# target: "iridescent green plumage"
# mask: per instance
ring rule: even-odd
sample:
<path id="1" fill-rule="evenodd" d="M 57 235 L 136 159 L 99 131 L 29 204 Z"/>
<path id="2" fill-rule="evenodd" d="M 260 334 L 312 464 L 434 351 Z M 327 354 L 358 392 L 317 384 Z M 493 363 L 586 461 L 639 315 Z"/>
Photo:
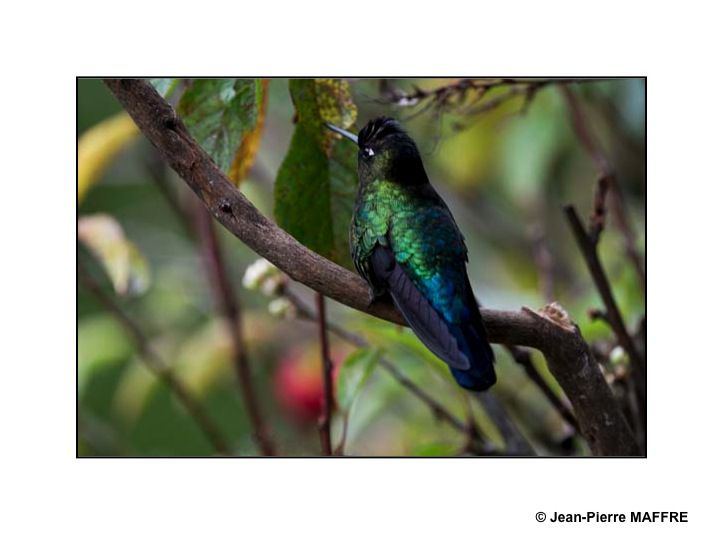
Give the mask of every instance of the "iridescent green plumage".
<path id="1" fill-rule="evenodd" d="M 458 322 L 464 306 L 455 292 L 463 280 L 467 252 L 460 233 L 447 209 L 424 186 L 403 186 L 388 180 L 372 181 L 361 188 L 356 205 L 351 228 L 351 242 L 353 259 L 362 276 L 370 281 L 368 267 L 371 255 L 376 245 L 391 246 L 397 262 L 404 266 L 412 282 L 448 322 Z"/>
<path id="2" fill-rule="evenodd" d="M 495 382 L 492 354 L 466 272 L 467 252 L 463 238 L 449 210 L 429 182 L 415 143 L 392 119 L 380 118 L 369 123 L 359 134 L 357 142 L 359 146 L 358 171 L 360 182 L 350 232 L 350 240 L 353 260 L 359 273 L 371 286 L 375 297 L 388 293 L 418 336 L 432 351 L 449 364 L 458 383 L 469 389 L 485 390 Z"/>

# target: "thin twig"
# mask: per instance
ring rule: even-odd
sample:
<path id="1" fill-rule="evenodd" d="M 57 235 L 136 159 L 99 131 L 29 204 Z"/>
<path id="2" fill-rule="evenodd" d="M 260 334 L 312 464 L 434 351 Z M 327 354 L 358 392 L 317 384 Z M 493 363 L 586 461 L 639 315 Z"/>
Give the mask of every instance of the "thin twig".
<path id="1" fill-rule="evenodd" d="M 546 397 L 550 403 L 560 415 L 572 428 L 573 436 L 580 430 L 576 419 L 569 406 L 559 397 L 555 393 L 533 364 L 530 351 L 521 347 L 510 345 L 505 345 L 506 349 L 518 365 L 522 367 L 528 377 Z M 546 302 L 550 304 L 554 299 L 554 286 L 552 258 L 544 239 L 544 235 L 539 225 L 531 229 L 531 238 L 533 249 L 533 254 L 538 271 L 541 291 Z"/>
<path id="2" fill-rule="evenodd" d="M 242 334 L 242 318 L 238 300 L 226 270 L 224 259 L 212 218 L 203 205 L 196 201 L 196 229 L 203 260 L 215 299 L 216 304 L 223 317 L 231 339 L 233 363 L 244 403 L 249 418 L 254 440 L 263 455 L 272 456 L 276 454 L 266 421 L 259 404 Z"/>
<path id="3" fill-rule="evenodd" d="M 597 254 L 596 246 L 586 231 L 573 205 L 568 205 L 564 209 L 568 222 L 598 291 L 605 307 L 605 317 L 608 323 L 612 328 L 619 342 L 630 358 L 632 364 L 631 369 L 638 375 L 633 377 L 640 400 L 644 402 L 645 390 L 645 360 L 639 353 L 635 344 L 628 332 L 622 316 L 615 300 L 606 274 Z"/>
<path id="4" fill-rule="evenodd" d="M 593 201 L 593 211 L 590 220 L 589 236 L 593 244 L 598 245 L 600 236 L 605 226 L 605 219 L 606 215 L 605 206 L 605 202 L 610 183 L 609 176 L 600 176 L 597 183 Z"/>
<path id="5" fill-rule="evenodd" d="M 191 221 L 188 217 L 186 209 L 183 206 L 167 175 L 165 163 L 157 152 L 152 148 L 145 162 L 147 171 L 158 189 L 175 216 L 177 221 L 182 227 L 188 236 L 194 237 L 196 232 L 193 228 Z"/>
<path id="6" fill-rule="evenodd" d="M 567 205 L 564 210 L 570 226 L 588 268 L 605 307 L 605 315 L 620 343 L 635 364 L 643 370 L 645 363 L 628 332 L 612 292 L 609 281 L 600 261 L 595 246 L 582 223 L 573 205 Z"/>
<path id="7" fill-rule="evenodd" d="M 473 393 L 488 415 L 494 422 L 501 434 L 505 442 L 507 451 L 512 454 L 518 455 L 535 456 L 536 452 L 524 436 L 520 432 L 501 404 L 496 396 L 491 392 Z"/>
<path id="8" fill-rule="evenodd" d="M 165 172 L 164 163 L 156 152 L 152 152 L 146 163 L 151 177 L 186 233 L 197 242 L 208 277 L 218 310 L 222 313 L 232 344 L 233 364 L 242 399 L 248 413 L 254 441 L 263 455 L 275 455 L 274 445 L 256 396 L 242 335 L 242 320 L 240 306 L 226 271 L 223 254 L 210 216 L 206 209 L 197 201 L 190 201 L 195 208 L 195 217 L 188 215 L 188 209 L 178 197 Z"/>
<path id="9" fill-rule="evenodd" d="M 108 79 L 104 81 L 144 134 L 155 146 L 170 165 L 198 196 L 217 220 L 255 252 L 267 259 L 293 279 L 324 295 L 350 307 L 398 324 L 407 324 L 398 310 L 389 302 L 379 302 L 368 306 L 368 286 L 360 277 L 306 248 L 264 216 L 235 187 L 192 137 L 171 106 L 145 81 L 134 79 Z M 491 342 L 536 347 L 545 354 L 549 368 L 572 403 L 581 431 L 595 455 L 637 455 L 638 448 L 627 423 L 577 327 L 573 324 L 550 316 L 547 307 L 539 311 L 523 308 L 519 311 L 480 310 Z"/>
<path id="10" fill-rule="evenodd" d="M 119 322 L 134 341 L 140 359 L 154 375 L 164 382 L 170 391 L 187 411 L 218 454 L 230 455 L 230 448 L 219 428 L 210 417 L 201 403 L 196 400 L 185 386 L 165 364 L 159 356 L 153 351 L 146 336 L 137 324 L 129 318 L 112 297 L 106 294 L 80 261 L 78 261 L 78 275 L 83 285 Z"/>
<path id="11" fill-rule="evenodd" d="M 629 218 L 626 211 L 616 173 L 605 153 L 591 131 L 584 113 L 573 91 L 566 85 L 561 85 L 560 88 L 566 100 L 570 112 L 573 128 L 580 142 L 591 158 L 599 174 L 598 182 L 593 207 L 593 216 L 591 222 L 590 237 L 596 244 L 604 224 L 606 195 L 609 195 L 618 226 L 622 234 L 625 251 L 636 273 L 640 286 L 644 292 L 646 286 L 645 273 L 640 254 L 637 249 L 635 235 Z"/>
<path id="12" fill-rule="evenodd" d="M 470 452 L 481 455 L 493 454 L 494 450 L 486 441 L 483 435 L 472 420 L 468 423 L 464 422 L 454 415 L 405 375 L 392 363 L 384 356 L 380 356 L 378 363 L 384 369 L 399 383 L 427 405 L 434 417 L 449 424 L 457 430 L 468 435 L 469 441 L 466 449 Z M 531 446 L 512 423 L 497 400 L 493 397 L 488 399 L 478 396 L 480 402 L 490 418 L 497 426 L 507 445 L 507 452 L 513 455 L 534 455 L 535 453 Z M 328 330 L 349 343 L 362 348 L 370 346 L 369 342 L 362 337 L 332 323 L 326 323 Z M 317 320 L 317 316 L 313 314 L 301 299 L 289 290 L 285 290 L 283 294 L 295 307 L 299 316 L 312 320 Z"/>
<path id="13" fill-rule="evenodd" d="M 506 348 L 517 363 L 522 366 L 529 379 L 536 385 L 562 417 L 576 432 L 579 428 L 576 418 L 566 403 L 559 397 L 555 393 L 550 387 L 543 377 L 537 370 L 532 362 L 530 352 L 526 349 L 514 346 L 507 346 Z"/>
<path id="14" fill-rule="evenodd" d="M 410 115 L 403 119 L 407 121 L 431 110 L 435 113 L 450 112 L 465 116 L 475 116 L 495 109 L 518 96 L 524 97 L 519 113 L 525 113 L 538 91 L 551 85 L 573 83 L 596 82 L 602 79 L 573 78 L 568 79 L 554 78 L 530 78 L 524 79 L 503 78 L 499 79 L 463 79 L 428 90 L 415 87 L 412 92 L 404 92 L 393 87 L 386 81 L 380 86 L 381 97 L 375 101 L 386 106 L 390 105 L 402 108 L 414 109 Z M 485 94 L 494 89 L 505 89 L 502 93 L 487 98 Z M 458 129 L 463 129 L 462 124 Z"/>
<path id="15" fill-rule="evenodd" d="M 324 296 L 320 293 L 316 293 L 316 305 L 318 317 L 317 318 L 321 353 L 322 367 L 323 393 L 323 410 L 318 424 L 323 452 L 326 455 L 332 455 L 331 429 L 332 415 L 334 404 L 333 377 L 333 366 L 330 354 L 327 332 L 327 328 L 325 302 Z"/>
<path id="16" fill-rule="evenodd" d="M 510 345 L 504 345 L 505 348 L 515 361 L 518 364 L 523 368 L 528 377 L 549 400 L 551 404 L 573 429 L 576 433 L 579 429 L 576 418 L 566 403 L 559 398 L 553 391 L 532 362 L 530 351 L 521 347 Z M 548 266 L 541 267 L 541 274 L 549 271 Z M 550 265 L 550 256 L 547 252 L 545 264 Z M 553 295 L 549 294 L 546 299 L 550 304 Z M 539 241 L 536 237 L 534 241 Z M 477 305 L 481 305 L 479 301 Z"/>
<path id="17" fill-rule="evenodd" d="M 501 87 L 527 89 L 538 89 L 548 85 L 559 84 L 590 82 L 597 82 L 602 79 L 573 78 L 567 79 L 557 78 L 528 78 L 522 79 L 512 78 L 490 79 L 470 79 L 466 78 L 428 90 L 414 87 L 413 92 L 407 93 L 392 87 L 386 82 L 381 88 L 381 96 L 378 101 L 385 105 L 395 105 L 403 107 L 413 107 L 427 100 L 433 100 L 441 104 L 447 104 L 454 101 L 461 103 L 466 100 L 469 92 L 476 92 L 476 100 L 483 97 L 488 90 Z"/>
<path id="18" fill-rule="evenodd" d="M 448 410 L 423 389 L 417 385 L 382 354 L 378 360 L 378 364 L 386 371 L 402 386 L 419 399 L 428 407 L 435 418 L 448 424 L 460 432 L 466 432 L 467 426 L 463 421 Z M 347 330 L 343 327 L 326 320 L 326 329 L 341 339 L 359 348 L 366 348 L 371 345 L 365 338 Z M 298 316 L 304 319 L 317 322 L 318 318 L 317 314 L 310 309 L 302 299 L 289 289 L 285 289 L 282 294 L 292 303 L 296 310 Z M 475 440 L 474 449 L 482 448 L 483 453 L 489 449 L 483 445 L 481 440 Z"/>
<path id="19" fill-rule="evenodd" d="M 605 202 L 608 195 L 622 236 L 626 253 L 637 276 L 641 289 L 645 290 L 645 272 L 636 245 L 635 236 L 626 211 L 616 172 L 591 130 L 586 117 L 573 91 L 564 84 L 561 89 L 569 109 L 574 130 L 580 142 L 592 159 L 599 174 L 593 202 L 593 210 L 590 220 L 590 226 L 587 235 L 575 214 L 577 223 L 573 224 L 573 218 L 568 214 L 575 235 L 579 244 L 581 236 L 585 238 L 585 246 L 581 245 L 586 261 L 606 307 L 605 312 L 595 311 L 590 316 L 605 320 L 612 328 L 620 343 L 631 358 L 631 369 L 628 397 L 641 446 L 645 447 L 646 413 L 646 377 L 645 356 L 640 354 L 625 325 L 612 295 L 609 284 L 598 258 L 597 249 L 601 233 L 605 225 Z"/>
<path id="20" fill-rule="evenodd" d="M 530 233 L 533 253 L 533 258 L 537 267 L 539 286 L 540 292 L 546 303 L 550 303 L 555 300 L 554 271 L 553 259 L 545 239 L 545 234 L 541 225 L 538 224 L 532 228 Z"/>

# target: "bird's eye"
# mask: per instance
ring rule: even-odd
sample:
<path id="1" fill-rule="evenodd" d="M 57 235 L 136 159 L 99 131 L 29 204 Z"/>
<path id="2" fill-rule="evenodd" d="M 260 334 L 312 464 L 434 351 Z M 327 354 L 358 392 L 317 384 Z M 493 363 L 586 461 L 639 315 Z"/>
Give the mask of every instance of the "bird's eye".
<path id="1" fill-rule="evenodd" d="M 372 148 L 368 147 L 365 147 L 362 152 L 363 152 L 363 156 L 367 158 L 374 156 L 375 154 Z"/>

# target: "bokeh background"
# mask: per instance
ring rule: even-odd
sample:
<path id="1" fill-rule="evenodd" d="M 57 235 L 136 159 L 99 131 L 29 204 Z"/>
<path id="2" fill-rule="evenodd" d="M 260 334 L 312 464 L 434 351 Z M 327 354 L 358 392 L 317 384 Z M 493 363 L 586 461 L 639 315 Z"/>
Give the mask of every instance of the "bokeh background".
<path id="1" fill-rule="evenodd" d="M 468 115 L 387 104 L 388 88 L 411 92 L 453 83 L 445 79 L 381 80 L 350 80 L 360 126 L 379 113 L 399 117 L 420 147 L 430 179 L 451 208 L 470 248 L 469 274 L 475 291 L 484 306 L 500 309 L 539 308 L 553 299 L 566 308 L 592 346 L 611 382 L 621 374 L 625 355 L 614 346 L 606 323 L 588 317 L 588 310 L 602 305 L 563 214 L 563 205 L 573 203 L 583 218 L 590 216 L 598 171 L 573 128 L 568 105 L 557 84 L 540 89 L 526 108 L 520 96 L 486 112 Z M 123 237 L 137 248 L 138 276 L 126 295 L 117 295 L 97 257 L 79 242 L 78 257 L 105 290 L 144 331 L 154 350 L 205 407 L 237 455 L 258 455 L 232 366 L 230 337 L 218 314 L 197 244 L 159 187 L 158 174 L 182 204 L 192 205 L 193 194 L 162 164 L 150 144 L 139 135 L 124 135 L 96 170 L 95 180 L 79 202 L 78 217 L 106 215 L 121 227 Z M 155 456 L 214 455 L 214 450 L 200 429 L 162 382 L 139 361 L 137 348 L 114 316 L 78 282 L 78 453 L 82 456 Z M 294 317 L 261 291 L 243 286 L 243 275 L 258 257 L 229 233 L 218 227 L 226 262 L 242 309 L 245 345 L 260 406 L 281 455 L 319 455 L 317 420 L 321 408 L 322 388 L 317 324 Z M 406 456 L 459 455 L 466 450 L 466 435 L 436 418 L 429 409 L 385 371 L 377 367 L 369 372 L 348 414 L 345 454 Z M 641 255 L 645 248 L 645 80 L 629 79 L 576 84 L 572 88 L 595 136 L 614 169 Z M 461 419 L 472 413 L 488 442 L 501 451 L 507 445 L 481 403 L 467 397 L 407 331 L 328 301 L 330 320 L 365 337 L 412 380 Z M 587 447 L 503 347 L 496 346 L 498 382 L 492 391 L 517 428 L 539 455 L 588 455 Z M 269 80 L 267 113 L 256 159 L 240 189 L 265 215 L 273 216 L 273 184 L 293 134 L 293 108 L 286 79 Z M 599 250 L 628 328 L 637 329 L 645 312 L 644 290 L 625 253 L 622 235 L 611 213 Z M 77 138 L 122 110 L 100 80 L 78 80 Z M 331 336 L 332 358 L 340 365 L 355 348 Z M 531 360 L 555 392 L 564 397 L 538 352 Z M 312 306 L 313 295 L 301 285 L 290 284 L 291 290 Z M 336 440 L 344 426 L 336 414 L 333 435 Z"/>

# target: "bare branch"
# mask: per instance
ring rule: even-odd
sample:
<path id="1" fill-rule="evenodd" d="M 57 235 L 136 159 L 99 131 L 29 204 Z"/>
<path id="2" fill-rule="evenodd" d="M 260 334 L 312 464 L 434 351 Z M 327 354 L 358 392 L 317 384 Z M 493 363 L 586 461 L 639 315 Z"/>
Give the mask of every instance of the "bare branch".
<path id="1" fill-rule="evenodd" d="M 378 360 L 378 364 L 386 371 L 400 384 L 419 399 L 426 405 L 437 420 L 444 422 L 460 432 L 467 433 L 469 426 L 447 409 L 423 389 L 417 385 L 398 368 L 386 356 L 381 355 Z M 326 325 L 327 329 L 341 339 L 359 348 L 365 348 L 370 347 L 370 343 L 363 337 L 327 320 Z M 319 317 L 291 290 L 285 289 L 282 293 L 292 304 L 296 308 L 298 316 L 306 320 L 317 321 Z M 475 432 L 468 447 L 469 452 L 481 455 L 486 455 L 496 452 L 486 444 L 480 433 Z"/>
<path id="2" fill-rule="evenodd" d="M 164 382 L 170 391 L 187 411 L 218 454 L 230 455 L 230 448 L 219 428 L 210 417 L 201 403 L 197 401 L 185 386 L 165 364 L 159 356 L 153 351 L 146 336 L 137 324 L 129 318 L 112 297 L 104 293 L 101 287 L 84 267 L 82 263 L 78 261 L 78 275 L 85 288 L 109 311 L 124 328 L 135 343 L 140 359 L 154 375 Z"/>
<path id="3" fill-rule="evenodd" d="M 432 110 L 436 112 L 452 112 L 466 116 L 473 116 L 488 112 L 519 96 L 524 97 L 520 112 L 525 113 L 538 91 L 547 86 L 570 83 L 596 82 L 602 79 L 572 78 L 568 79 L 554 78 L 532 78 L 470 79 L 466 78 L 428 90 L 415 87 L 412 92 L 405 92 L 391 86 L 387 80 L 383 80 L 380 90 L 382 96 L 376 101 L 382 104 L 415 110 L 404 120 L 408 120 Z M 505 89 L 500 93 L 487 97 L 488 92 L 494 89 Z"/>
<path id="4" fill-rule="evenodd" d="M 570 226 L 596 286 L 605 306 L 605 313 L 601 316 L 598 312 L 593 312 L 593 316 L 602 317 L 611 326 L 622 348 L 626 351 L 632 362 L 632 370 L 637 375 L 632 378 L 637 386 L 635 390 L 639 393 L 640 399 L 644 401 L 645 392 L 645 359 L 640 355 L 636 346 L 626 327 L 619 309 L 612 293 L 609 281 L 597 254 L 596 245 L 586 231 L 580 220 L 575 209 L 572 205 L 567 205 L 564 210 Z"/>
<path id="5" fill-rule="evenodd" d="M 221 312 L 231 339 L 233 363 L 242 400 L 247 411 L 255 442 L 263 455 L 275 455 L 275 449 L 257 399 L 242 336 L 242 320 L 240 306 L 226 271 L 224 259 L 211 216 L 199 201 L 193 199 L 188 206 L 176 194 L 165 170 L 165 163 L 154 149 L 146 162 L 148 172 L 184 230 L 198 245 L 218 310 Z M 194 209 L 195 216 L 188 215 Z"/>
<path id="6" fill-rule="evenodd" d="M 276 454 L 265 419 L 258 401 L 242 334 L 242 316 L 236 295 L 226 271 L 224 259 L 212 218 L 204 206 L 197 202 L 196 221 L 197 234 L 205 265 L 217 306 L 225 321 L 231 339 L 233 362 L 245 408 L 249 418 L 254 440 L 263 455 L 271 456 Z"/>
<path id="7" fill-rule="evenodd" d="M 625 251 L 637 275 L 641 288 L 645 291 L 645 272 L 641 258 L 636 246 L 635 235 L 629 218 L 626 211 L 616 173 L 605 153 L 591 131 L 586 118 L 575 95 L 568 86 L 561 84 L 560 88 L 568 105 L 574 130 L 580 142 L 590 156 L 599 174 L 598 183 L 594 199 L 593 212 L 591 219 L 590 238 L 596 245 L 604 225 L 605 213 L 605 199 L 608 194 L 624 243 Z"/>
<path id="8" fill-rule="evenodd" d="M 405 324 L 401 314 L 389 303 L 368 304 L 369 290 L 360 277 L 307 249 L 265 217 L 235 188 L 191 136 L 170 105 L 146 81 L 130 79 L 110 79 L 105 82 L 145 135 L 158 149 L 170 165 L 201 199 L 215 218 L 256 253 L 270 261 L 292 278 L 318 292 L 350 307 L 398 324 Z M 541 313 L 526 308 L 518 312 L 483 309 L 481 313 L 491 341 L 537 348 L 545 354 L 551 371 L 560 384 L 573 405 L 581 430 L 596 455 L 635 455 L 638 449 L 627 424 L 577 328 L 571 324 L 559 324 Z"/>
<path id="9" fill-rule="evenodd" d="M 595 245 L 582 224 L 573 205 L 568 205 L 564 209 L 568 221 L 596 286 L 601 296 L 606 310 L 603 316 L 593 310 L 593 316 L 604 318 L 610 324 L 620 343 L 632 360 L 639 368 L 644 369 L 645 363 L 628 332 L 612 292 L 608 278 L 600 262 Z"/>
<path id="10" fill-rule="evenodd" d="M 178 223 L 182 226 L 183 230 L 189 237 L 194 238 L 196 233 L 192 225 L 192 220 L 189 219 L 188 210 L 182 203 L 184 201 L 175 190 L 168 177 L 167 168 L 165 162 L 155 149 L 149 149 L 148 155 L 145 158 L 145 164 L 147 172 L 174 215 Z"/>
<path id="11" fill-rule="evenodd" d="M 575 95 L 568 87 L 563 85 L 561 90 L 566 100 L 570 113 L 574 130 L 580 142 L 592 159 L 599 174 L 593 202 L 593 210 L 590 220 L 589 232 L 585 233 L 584 229 L 573 209 L 566 209 L 567 216 L 606 308 L 605 313 L 594 309 L 590 314 L 591 318 L 604 320 L 611 326 L 621 345 L 627 352 L 632 362 L 628 398 L 641 446 L 645 447 L 646 411 L 645 356 L 641 356 L 625 325 L 612 295 L 608 281 L 597 255 L 597 248 L 601 233 L 605 225 L 605 203 L 608 195 L 622 235 L 626 253 L 636 274 L 643 292 L 645 288 L 645 272 L 636 245 L 635 236 L 626 211 L 616 173 L 605 153 L 591 131 L 588 121 Z"/>
<path id="12" fill-rule="evenodd" d="M 528 350 L 514 346 L 507 346 L 508 351 L 517 363 L 523 367 L 528 377 L 539 389 L 546 397 L 561 416 L 575 431 L 580 430 L 577 421 L 573 413 L 562 399 L 558 397 L 535 367 L 531 359 L 531 355 Z"/>
<path id="13" fill-rule="evenodd" d="M 506 443 L 507 451 L 514 455 L 519 455 L 532 456 L 537 455 L 535 451 L 527 440 L 519 431 L 494 393 L 490 392 L 484 392 L 482 393 L 474 393 L 475 397 L 479 401 L 486 412 L 496 425 Z"/>

